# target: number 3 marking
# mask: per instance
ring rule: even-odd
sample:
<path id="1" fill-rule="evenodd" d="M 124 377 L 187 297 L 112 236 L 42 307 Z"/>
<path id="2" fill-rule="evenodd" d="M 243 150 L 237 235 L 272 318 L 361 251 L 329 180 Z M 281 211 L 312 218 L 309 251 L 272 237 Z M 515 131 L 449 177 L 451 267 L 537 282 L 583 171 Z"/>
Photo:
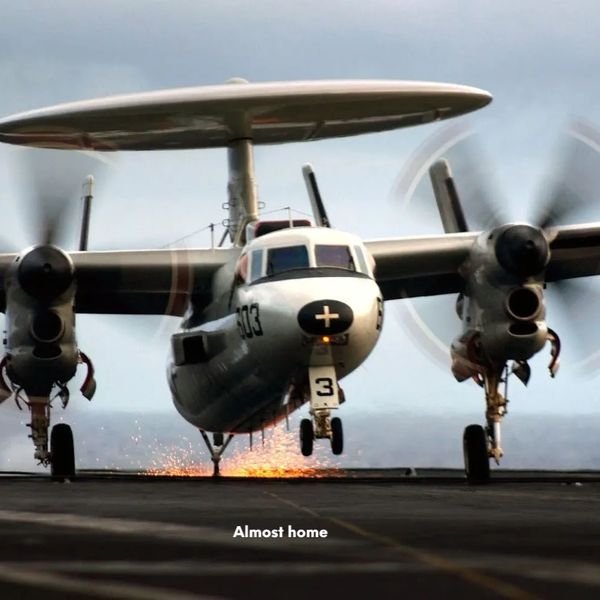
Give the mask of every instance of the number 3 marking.
<path id="1" fill-rule="evenodd" d="M 315 383 L 322 388 L 316 392 L 317 396 L 334 396 L 333 379 L 327 377 L 316 378 Z"/>

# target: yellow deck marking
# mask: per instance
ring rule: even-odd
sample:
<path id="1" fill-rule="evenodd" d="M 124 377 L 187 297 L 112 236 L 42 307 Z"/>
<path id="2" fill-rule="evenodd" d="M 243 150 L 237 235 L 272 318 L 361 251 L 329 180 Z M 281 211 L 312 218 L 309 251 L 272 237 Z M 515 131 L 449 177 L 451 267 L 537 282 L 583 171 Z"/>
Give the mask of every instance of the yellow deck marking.
<path id="1" fill-rule="evenodd" d="M 398 551 L 411 558 L 436 569 L 459 577 L 468 582 L 492 591 L 502 597 L 512 600 L 538 600 L 536 596 L 514 585 L 462 565 L 437 554 L 419 549 L 402 543 L 391 537 L 374 533 L 343 519 L 323 515 L 314 510 L 282 497 L 269 491 L 269 495 L 281 502 L 320 519 L 325 519 L 368 540 L 376 542 Z"/>

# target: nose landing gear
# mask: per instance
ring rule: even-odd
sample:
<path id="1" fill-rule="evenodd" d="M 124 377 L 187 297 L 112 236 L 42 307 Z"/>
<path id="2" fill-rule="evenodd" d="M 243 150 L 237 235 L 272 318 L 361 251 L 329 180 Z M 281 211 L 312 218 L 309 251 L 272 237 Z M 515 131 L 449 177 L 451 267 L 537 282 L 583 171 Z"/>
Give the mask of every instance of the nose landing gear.
<path id="1" fill-rule="evenodd" d="M 309 367 L 310 395 L 310 413 L 312 419 L 303 419 L 300 424 L 300 445 L 302 455 L 309 456 L 313 453 L 314 439 L 330 439 L 332 453 L 337 456 L 343 453 L 343 433 L 342 422 L 339 417 L 331 417 L 331 411 L 337 409 L 344 398 L 343 391 L 339 388 L 334 367 L 330 366 Z"/>
<path id="2" fill-rule="evenodd" d="M 314 437 L 315 437 L 313 424 L 310 419 L 302 419 L 300 426 L 300 440 L 301 452 L 303 456 L 308 456 L 312 455 L 313 451 L 314 441 Z"/>

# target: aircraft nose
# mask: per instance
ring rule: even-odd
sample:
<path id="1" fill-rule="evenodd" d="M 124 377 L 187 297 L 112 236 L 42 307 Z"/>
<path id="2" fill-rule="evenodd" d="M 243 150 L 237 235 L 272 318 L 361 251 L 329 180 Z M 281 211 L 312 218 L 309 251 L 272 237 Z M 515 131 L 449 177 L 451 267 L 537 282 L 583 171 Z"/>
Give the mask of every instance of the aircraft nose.
<path id="1" fill-rule="evenodd" d="M 354 317 L 352 309 L 345 303 L 335 300 L 325 299 L 311 302 L 302 307 L 298 314 L 298 322 L 300 326 L 306 333 L 314 335 L 339 334 L 349 329 L 352 324 Z"/>

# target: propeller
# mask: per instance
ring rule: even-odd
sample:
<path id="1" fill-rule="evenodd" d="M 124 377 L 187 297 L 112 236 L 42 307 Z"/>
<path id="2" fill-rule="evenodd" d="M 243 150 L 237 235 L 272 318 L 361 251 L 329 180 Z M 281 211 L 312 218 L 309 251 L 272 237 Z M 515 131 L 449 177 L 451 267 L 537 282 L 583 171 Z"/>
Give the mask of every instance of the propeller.
<path id="1" fill-rule="evenodd" d="M 82 244 L 87 249 L 88 231 L 86 213 L 89 219 L 91 190 L 89 185 L 102 189 L 117 158 L 116 153 L 32 148 L 12 148 L 17 195 L 21 209 L 21 220 L 27 226 L 25 231 L 27 244 L 42 245 L 28 256 L 27 269 L 22 269 L 21 280 L 36 297 L 53 296 L 69 279 L 66 274 L 66 267 L 57 255 L 57 251 L 48 250 L 48 245 L 56 245 L 67 250 L 81 249 Z M 119 335 L 126 331 L 128 337 L 134 337 L 145 345 L 156 339 L 168 338 L 173 332 L 174 324 L 173 318 L 155 315 L 141 315 L 132 320 L 129 316 L 115 315 L 85 315 L 84 319 L 91 319 L 94 323 L 90 330 L 105 327 Z M 90 329 L 86 326 L 79 331 L 80 342 L 88 337 Z M 43 272 L 46 265 L 51 265 L 51 273 Z M 54 259 L 52 263 L 43 259 L 49 255 Z M 14 248 L 14 244 L 6 244 L 4 248 Z M 88 179 L 93 175 L 93 183 Z"/>
<path id="2" fill-rule="evenodd" d="M 489 230 L 510 222 L 499 208 L 507 205 L 497 197 L 497 187 L 475 133 L 464 125 L 454 124 L 439 132 L 419 149 L 400 175 L 394 189 L 397 201 L 422 216 L 424 205 L 430 211 L 437 201 L 443 224 L 445 232 Z M 594 128 L 578 121 L 572 124 L 564 136 L 540 188 L 529 224 L 520 224 L 507 229 L 496 241 L 495 250 L 498 261 L 506 270 L 524 276 L 539 272 L 550 259 L 549 241 L 553 238 L 552 227 L 568 224 L 590 206 L 600 186 L 600 135 Z M 449 362 L 449 353 L 440 351 L 440 347 L 447 347 L 459 330 L 458 322 L 450 317 L 456 298 L 452 296 L 405 301 L 400 304 L 398 316 L 404 328 L 435 361 L 447 369 Z M 550 297 L 555 296 L 566 310 L 565 316 L 573 315 L 573 306 L 582 306 L 588 315 L 593 304 L 587 291 L 593 290 L 593 284 L 564 280 L 549 284 Z M 584 354 L 589 357 L 591 338 L 588 324 L 597 320 L 597 314 L 591 322 L 576 317 L 569 324 L 585 342 Z M 425 176 L 429 169 L 432 182 Z M 582 292 L 587 301 L 581 302 Z M 600 289 L 596 294 L 600 300 Z"/>
<path id="3" fill-rule="evenodd" d="M 435 163 L 443 159 L 450 165 L 450 174 L 454 180 L 454 193 L 458 194 L 464 213 L 464 217 L 469 229 L 475 231 L 491 229 L 509 221 L 504 209 L 507 203 L 499 192 L 501 186 L 497 183 L 494 170 L 478 134 L 462 120 L 441 128 L 421 145 L 403 166 L 394 184 L 391 194 L 393 201 L 403 209 L 403 220 L 407 221 L 411 228 L 422 227 L 424 222 L 428 224 L 427 233 L 431 233 L 431 224 L 440 223 L 440 215 L 436 207 L 434 192 L 428 171 Z"/>
<path id="4" fill-rule="evenodd" d="M 600 133 L 587 123 L 577 121 L 572 123 L 567 130 L 543 181 L 538 194 L 537 211 L 533 212 L 532 221 L 544 229 L 559 225 L 565 225 L 584 210 L 593 206 L 592 202 L 596 197 L 600 184 Z M 596 215 L 590 215 L 591 218 L 600 216 L 595 210 Z"/>
<path id="5" fill-rule="evenodd" d="M 24 219 L 27 225 L 31 228 L 28 236 L 33 243 L 43 245 L 53 245 L 70 244 L 73 237 L 80 230 L 75 220 L 81 213 L 77 199 L 89 197 L 89 183 L 88 178 L 91 174 L 97 180 L 103 180 L 112 161 L 99 152 L 70 151 L 34 148 L 16 149 L 14 156 L 16 165 L 18 197 L 23 199 Z"/>

